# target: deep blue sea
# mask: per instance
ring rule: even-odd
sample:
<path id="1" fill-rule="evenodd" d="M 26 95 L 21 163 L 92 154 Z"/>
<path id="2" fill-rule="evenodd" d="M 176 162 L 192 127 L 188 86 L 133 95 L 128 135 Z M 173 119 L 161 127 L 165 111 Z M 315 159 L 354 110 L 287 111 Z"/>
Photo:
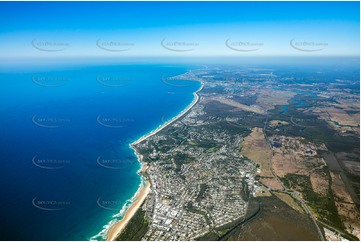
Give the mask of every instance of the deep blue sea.
<path id="1" fill-rule="evenodd" d="M 1 156 L 0 169 L 1 202 L 0 211 L 2 221 L 0 231 L 2 240 L 79 240 L 102 239 L 100 233 L 138 189 L 141 179 L 137 172 L 140 166 L 129 144 L 173 117 L 190 104 L 193 99 L 193 92 L 200 88 L 200 83 L 189 81 L 162 81 L 163 78 L 181 74 L 197 67 L 193 66 L 174 66 L 155 64 L 134 65 L 128 64 L 98 65 L 90 64 L 89 65 L 54 65 L 8 68 L 0 68 L 0 128 L 0 152 Z"/>

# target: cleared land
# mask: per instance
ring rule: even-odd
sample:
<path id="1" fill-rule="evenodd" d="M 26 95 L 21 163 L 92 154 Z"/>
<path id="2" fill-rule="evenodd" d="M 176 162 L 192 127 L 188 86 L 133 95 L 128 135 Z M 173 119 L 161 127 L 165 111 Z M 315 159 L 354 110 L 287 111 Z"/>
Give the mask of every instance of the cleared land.
<path id="1" fill-rule="evenodd" d="M 292 208 L 297 211 L 301 213 L 304 213 L 304 211 L 300 205 L 295 201 L 295 199 L 288 194 L 280 192 L 273 192 L 274 196 L 275 195 L 284 202 Z"/>
<path id="2" fill-rule="evenodd" d="M 256 102 L 258 104 L 262 107 L 267 110 L 273 109 L 278 105 L 286 105 L 291 98 L 295 96 L 295 92 L 277 90 L 269 89 L 264 89 L 260 91 L 260 92 Z"/>
<path id="3" fill-rule="evenodd" d="M 241 146 L 242 147 L 241 154 L 253 161 L 257 163 L 260 167 L 260 177 L 273 177 L 273 173 L 272 175 L 270 160 L 272 156 L 272 152 L 267 143 L 265 139 L 264 134 L 262 128 L 256 127 L 252 129 L 251 134 L 245 138 Z"/>
<path id="4" fill-rule="evenodd" d="M 330 172 L 332 180 L 332 184 L 331 187 L 335 197 L 335 203 L 340 217 L 342 222 L 345 227 L 347 232 L 359 238 L 360 238 L 360 218 L 359 213 L 356 212 L 358 209 L 356 205 L 354 204 L 352 199 L 348 192 L 346 187 L 339 173 L 335 172 Z"/>
<path id="5" fill-rule="evenodd" d="M 234 101 L 233 100 L 222 97 L 216 97 L 211 99 L 227 105 L 241 109 L 245 111 L 252 112 L 259 114 L 265 114 L 265 112 L 261 107 L 257 106 L 251 106 L 247 105 Z"/>

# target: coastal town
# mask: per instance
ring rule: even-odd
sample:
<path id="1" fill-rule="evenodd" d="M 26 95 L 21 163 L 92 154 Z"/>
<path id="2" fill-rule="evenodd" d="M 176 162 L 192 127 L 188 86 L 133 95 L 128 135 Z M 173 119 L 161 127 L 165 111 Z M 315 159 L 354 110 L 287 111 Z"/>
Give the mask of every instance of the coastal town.
<path id="1" fill-rule="evenodd" d="M 338 86 L 337 90 L 330 86 L 328 91 L 322 88 L 322 81 L 318 88 L 319 92 L 305 92 L 305 86 L 295 83 L 296 77 L 286 77 L 271 71 L 224 70 L 217 68 L 208 68 L 189 72 L 180 76 L 170 77 L 162 81 L 168 84 L 175 80 L 199 81 L 203 84 L 195 94 L 194 102 L 175 118 L 167 122 L 159 129 L 133 143 L 132 147 L 146 168 L 141 173 L 151 186 L 145 200 L 136 208 L 143 212 L 140 219 L 144 226 L 144 231 L 138 239 L 145 240 L 225 240 L 228 233 L 241 230 L 241 225 L 251 217 L 257 215 L 259 211 L 251 212 L 250 203 L 256 201 L 261 207 L 263 199 L 273 195 L 289 206 L 290 210 L 297 211 L 302 219 L 309 222 L 308 232 L 311 237 L 318 240 L 334 238 L 353 240 L 359 237 L 359 211 L 356 206 L 359 202 L 344 168 L 333 165 L 328 157 L 332 154 L 337 154 L 328 139 L 335 139 L 318 133 L 308 133 L 316 128 L 339 134 L 338 138 L 358 147 L 359 126 L 355 112 L 359 108 L 351 105 L 359 97 L 351 92 L 348 101 L 341 96 L 346 91 Z M 338 106 L 348 107 L 342 116 L 338 115 L 338 119 L 347 118 L 347 122 L 330 123 L 322 111 L 334 105 L 334 99 L 338 100 Z M 129 240 L 125 235 L 133 226 L 130 219 L 130 224 L 114 232 L 112 238 Z M 359 169 L 359 165 L 347 169 Z M 332 174 L 341 174 L 342 179 Z M 352 211 L 357 211 L 352 216 L 348 216 Z M 355 109 L 347 114 L 349 108 Z M 296 184 L 304 184 L 303 188 Z"/>
<path id="2" fill-rule="evenodd" d="M 141 152 L 146 149 L 153 149 L 152 153 L 143 159 L 151 161 L 147 173 L 153 188 L 145 208 L 152 220 L 152 224 L 144 238 L 148 240 L 187 240 L 194 239 L 208 232 L 209 230 L 243 218 L 247 209 L 247 200 L 254 188 L 256 166 L 250 161 L 239 156 L 240 137 L 234 136 L 226 132 L 217 137 L 207 132 L 202 133 L 198 125 L 182 119 L 182 123 L 174 124 L 175 129 L 171 136 L 157 135 L 150 138 L 136 146 Z M 184 139 L 177 139 L 178 129 L 183 131 L 188 130 L 187 135 Z M 167 149 L 167 153 L 157 151 L 157 147 Z M 191 112 L 186 118 L 190 119 L 195 112 Z M 219 147 L 209 146 L 216 141 Z M 188 146 L 193 143 L 192 148 Z M 179 125 L 184 127 L 176 127 Z"/>
<path id="3" fill-rule="evenodd" d="M 361 241 L 360 188 L 360 104 L 360 60 L 361 0 L 268 0 L 105 0 L 34 0 L 0 0 L 0 109 L 1 117 L 0 156 L 1 216 L 0 241 L 160 241 Z"/>

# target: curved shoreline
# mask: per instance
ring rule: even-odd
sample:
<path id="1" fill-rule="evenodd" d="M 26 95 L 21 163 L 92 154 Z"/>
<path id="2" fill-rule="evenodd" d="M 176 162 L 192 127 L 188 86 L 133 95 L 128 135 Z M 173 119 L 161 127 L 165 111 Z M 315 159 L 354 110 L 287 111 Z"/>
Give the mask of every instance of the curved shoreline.
<path id="1" fill-rule="evenodd" d="M 138 190 L 135 196 L 136 198 L 133 203 L 125 212 L 124 217 L 109 228 L 107 235 L 107 241 L 114 241 L 118 237 L 139 208 L 142 204 L 151 190 L 150 186 L 152 186 L 150 182 L 144 174 L 148 167 L 143 163 L 142 159 L 142 155 L 139 154 L 134 146 L 138 144 L 148 138 L 156 134 L 180 118 L 185 114 L 193 107 L 197 104 L 200 98 L 198 92 L 202 90 L 205 84 L 201 81 L 199 81 L 201 84 L 200 88 L 193 93 L 194 98 L 190 104 L 176 116 L 149 133 L 141 137 L 129 145 L 134 151 L 137 157 L 139 162 L 141 165 L 140 174 L 145 180 L 145 186 Z"/>
<path id="2" fill-rule="evenodd" d="M 130 145 L 133 149 L 133 146 L 138 144 L 148 138 L 154 135 L 172 123 L 181 117 L 186 113 L 198 102 L 199 98 L 198 92 L 202 90 L 204 86 L 204 84 L 202 81 L 198 81 L 201 83 L 201 86 L 197 91 L 193 92 L 194 97 L 192 103 L 187 106 L 183 111 L 176 116 L 171 119 L 165 123 L 161 125 L 156 129 L 145 135 L 141 137 L 137 140 L 130 144 Z"/>
<path id="3" fill-rule="evenodd" d="M 110 241 L 114 241 L 120 234 L 137 211 L 143 203 L 147 196 L 150 190 L 150 182 L 146 180 L 146 182 L 145 186 L 140 189 L 132 205 L 127 209 L 123 218 L 112 226 L 109 230 L 107 240 Z"/>

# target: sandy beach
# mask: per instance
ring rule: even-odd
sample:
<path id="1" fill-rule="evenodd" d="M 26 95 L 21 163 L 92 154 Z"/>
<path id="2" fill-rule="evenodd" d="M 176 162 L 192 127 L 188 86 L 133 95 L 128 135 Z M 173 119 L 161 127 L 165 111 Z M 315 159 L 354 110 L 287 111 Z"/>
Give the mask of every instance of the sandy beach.
<path id="1" fill-rule="evenodd" d="M 131 142 L 131 146 L 135 145 L 143 141 L 149 137 L 156 134 L 157 133 L 178 119 L 186 113 L 197 103 L 199 99 L 199 95 L 197 93 L 203 89 L 205 83 L 201 82 L 201 86 L 198 90 L 193 93 L 194 97 L 194 98 L 191 104 L 187 107 L 180 113 L 176 116 L 167 122 L 162 125 L 158 128 L 148 134 L 144 136 L 143 136 L 136 141 L 132 143 Z"/>
<path id="2" fill-rule="evenodd" d="M 146 179 L 146 186 L 139 190 L 139 194 L 136 196 L 136 200 L 134 202 L 127 210 L 123 218 L 112 226 L 109 230 L 107 240 L 112 241 L 116 239 L 139 208 L 146 198 L 150 190 L 150 182 Z M 145 173 L 148 167 L 142 162 L 142 156 L 138 154 L 136 150 L 133 146 L 143 141 L 149 137 L 157 133 L 181 117 L 191 109 L 199 100 L 199 96 L 197 93 L 202 90 L 204 86 L 204 82 L 201 82 L 201 86 L 198 90 L 193 93 L 194 98 L 191 104 L 186 107 L 183 111 L 176 116 L 153 131 L 143 136 L 136 141 L 130 144 L 130 147 L 134 149 L 136 154 L 139 160 L 143 165 L 142 170 L 143 175 Z"/>
<path id="3" fill-rule="evenodd" d="M 123 218 L 111 227 L 108 233 L 108 237 L 107 240 L 110 241 L 114 241 L 122 231 L 133 216 L 140 207 L 144 201 L 148 194 L 150 190 L 150 185 L 149 181 L 146 181 L 146 185 L 140 190 L 138 195 L 137 195 L 136 199 L 132 205 L 128 208 Z"/>

